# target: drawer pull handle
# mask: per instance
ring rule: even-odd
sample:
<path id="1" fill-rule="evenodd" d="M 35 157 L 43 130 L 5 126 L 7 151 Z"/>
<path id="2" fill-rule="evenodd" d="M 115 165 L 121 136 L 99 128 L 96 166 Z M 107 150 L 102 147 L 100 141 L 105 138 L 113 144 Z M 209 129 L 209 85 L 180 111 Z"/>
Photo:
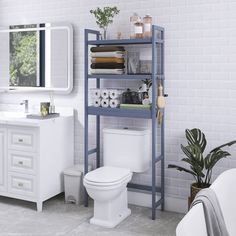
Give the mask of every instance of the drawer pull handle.
<path id="1" fill-rule="evenodd" d="M 23 139 L 18 139 L 18 142 L 23 142 Z"/>
<path id="2" fill-rule="evenodd" d="M 18 183 L 19 188 L 20 187 L 23 187 L 23 183 Z"/>
<path id="3" fill-rule="evenodd" d="M 18 163 L 19 165 L 23 165 L 23 161 L 19 161 Z"/>

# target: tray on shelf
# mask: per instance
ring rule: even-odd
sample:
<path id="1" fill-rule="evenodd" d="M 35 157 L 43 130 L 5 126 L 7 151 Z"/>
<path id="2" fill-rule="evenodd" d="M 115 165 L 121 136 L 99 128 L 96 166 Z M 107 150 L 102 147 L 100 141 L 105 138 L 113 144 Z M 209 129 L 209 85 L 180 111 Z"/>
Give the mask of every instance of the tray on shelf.
<path id="1" fill-rule="evenodd" d="M 43 120 L 59 117 L 60 115 L 60 113 L 51 113 L 45 116 L 40 115 L 42 114 L 28 114 L 26 117 L 29 119 L 36 119 Z"/>

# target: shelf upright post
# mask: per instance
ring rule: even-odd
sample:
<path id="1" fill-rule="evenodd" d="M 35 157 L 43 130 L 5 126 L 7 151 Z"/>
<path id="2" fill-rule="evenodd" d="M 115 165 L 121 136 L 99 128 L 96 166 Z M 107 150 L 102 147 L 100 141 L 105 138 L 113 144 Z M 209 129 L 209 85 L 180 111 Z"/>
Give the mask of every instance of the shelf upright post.
<path id="1" fill-rule="evenodd" d="M 85 39 L 84 46 L 84 67 L 85 65 L 84 72 L 84 105 L 85 103 L 84 110 L 84 173 L 85 171 L 84 175 L 88 173 L 88 34 L 89 32 L 86 28 L 85 30 L 85 36 L 84 41 Z M 88 205 L 88 195 L 85 189 L 84 206 L 87 207 Z"/>
<path id="2" fill-rule="evenodd" d="M 162 198 L 161 208 L 162 212 L 164 210 L 165 202 L 165 163 L 165 108 L 163 108 L 162 114 L 163 116 L 161 128 L 161 157 L 162 155 L 161 164 L 161 200 Z M 164 29 L 162 29 L 161 32 L 161 40 L 163 40 L 163 42 L 161 45 L 161 68 L 162 80 L 163 92 L 164 94 L 165 86 L 165 74 L 164 76 L 165 71 L 165 67 L 164 63 L 165 63 L 164 59 L 164 55 L 165 45 L 164 40 L 165 36 Z"/>
<path id="3" fill-rule="evenodd" d="M 152 126 L 152 175 L 152 220 L 155 220 L 156 216 L 156 160 L 156 133 L 157 135 L 156 128 L 156 107 L 157 85 L 156 77 L 157 71 L 157 59 L 156 36 L 155 26 L 152 26 Z"/>
<path id="4" fill-rule="evenodd" d="M 100 166 L 100 116 L 98 113 L 96 116 L 96 167 L 99 168 Z M 97 77 L 96 80 L 96 88 L 100 88 L 100 78 Z M 96 34 L 96 40 L 99 40 L 99 34 Z"/>

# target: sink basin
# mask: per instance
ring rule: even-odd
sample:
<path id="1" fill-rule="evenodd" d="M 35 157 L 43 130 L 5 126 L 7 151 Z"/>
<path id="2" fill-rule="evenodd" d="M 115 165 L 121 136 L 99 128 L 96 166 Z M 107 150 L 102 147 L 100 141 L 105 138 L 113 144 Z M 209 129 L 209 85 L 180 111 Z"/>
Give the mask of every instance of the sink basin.
<path id="1" fill-rule="evenodd" d="M 3 118 L 8 118 L 12 119 L 17 118 L 25 118 L 26 116 L 26 114 L 21 112 L 12 112 L 4 111 L 0 111 L 0 119 Z"/>

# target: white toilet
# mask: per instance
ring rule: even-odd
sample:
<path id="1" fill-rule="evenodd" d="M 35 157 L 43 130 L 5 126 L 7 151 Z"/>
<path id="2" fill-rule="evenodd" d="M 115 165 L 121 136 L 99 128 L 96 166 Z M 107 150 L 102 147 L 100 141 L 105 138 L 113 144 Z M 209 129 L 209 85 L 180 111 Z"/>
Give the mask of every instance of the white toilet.
<path id="1" fill-rule="evenodd" d="M 150 131 L 142 129 L 103 129 L 103 148 L 104 154 L 103 158 L 104 166 L 87 173 L 84 178 L 83 182 L 88 194 L 94 201 L 94 216 L 90 219 L 90 223 L 93 224 L 105 227 L 112 228 L 119 224 L 119 223 L 132 213 L 128 207 L 127 194 L 127 185 L 132 177 L 132 172 L 136 172 L 138 173 L 143 172 L 149 169 L 151 160 Z"/>

